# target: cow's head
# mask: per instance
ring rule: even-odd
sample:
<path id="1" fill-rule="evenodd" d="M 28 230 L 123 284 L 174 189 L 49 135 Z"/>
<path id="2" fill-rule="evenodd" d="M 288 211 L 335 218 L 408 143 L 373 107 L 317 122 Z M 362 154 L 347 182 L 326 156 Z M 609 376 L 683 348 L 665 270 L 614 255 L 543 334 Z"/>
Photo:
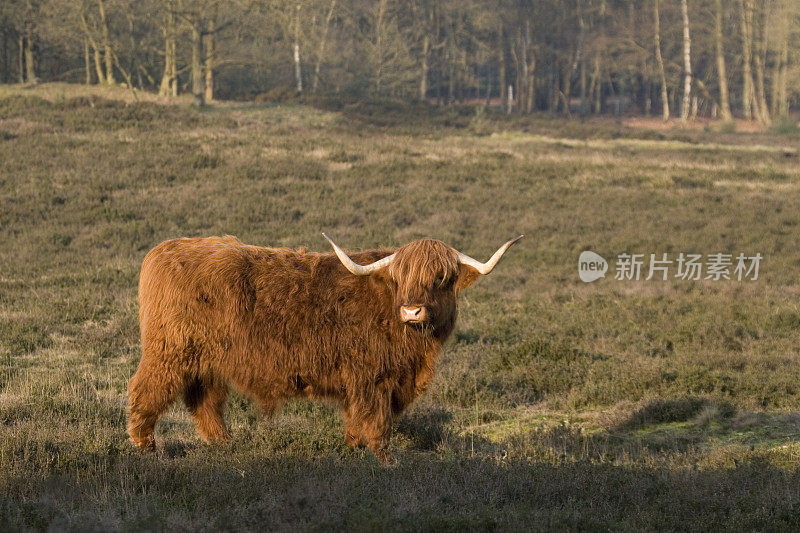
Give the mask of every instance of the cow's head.
<path id="1" fill-rule="evenodd" d="M 429 325 L 435 329 L 450 329 L 455 316 L 457 293 L 471 284 L 481 275 L 489 274 L 508 248 L 522 238 L 523 235 L 504 243 L 486 263 L 482 263 L 437 240 L 427 239 L 414 241 L 400 248 L 394 253 L 369 265 L 360 265 L 356 263 L 324 233 L 341 262 L 352 274 L 362 276 L 373 274 L 380 275 L 390 283 L 393 289 L 395 306 L 400 320 L 407 324 Z"/>

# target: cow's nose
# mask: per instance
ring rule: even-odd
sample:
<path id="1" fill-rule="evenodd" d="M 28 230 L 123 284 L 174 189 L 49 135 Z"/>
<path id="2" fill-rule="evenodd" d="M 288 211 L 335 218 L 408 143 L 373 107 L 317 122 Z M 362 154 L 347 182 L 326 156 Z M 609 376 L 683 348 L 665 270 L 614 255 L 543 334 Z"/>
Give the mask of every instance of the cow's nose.
<path id="1" fill-rule="evenodd" d="M 427 315 L 425 306 L 403 306 L 400 308 L 401 320 L 404 322 L 414 323 L 418 323 L 424 321 Z"/>

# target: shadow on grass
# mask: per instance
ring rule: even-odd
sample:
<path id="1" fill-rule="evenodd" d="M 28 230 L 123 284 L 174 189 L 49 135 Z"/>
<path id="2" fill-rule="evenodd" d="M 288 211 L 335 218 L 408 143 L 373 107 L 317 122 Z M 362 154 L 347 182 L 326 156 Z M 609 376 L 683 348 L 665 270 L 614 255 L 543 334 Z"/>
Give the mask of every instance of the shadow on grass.
<path id="1" fill-rule="evenodd" d="M 568 423 L 533 428 L 497 441 L 460 432 L 453 413 L 436 407 L 414 409 L 397 422 L 399 466 L 382 469 L 369 453 L 353 453 L 344 446 L 334 419 L 323 409 L 314 409 L 309 423 L 304 403 L 287 412 L 284 420 L 255 427 L 248 433 L 242 426 L 231 444 L 208 447 L 197 442 L 175 443 L 175 431 L 165 438 L 162 454 L 136 454 L 126 443 L 117 418 L 111 418 L 109 440 L 80 442 L 30 426 L 27 434 L 20 433 L 22 426 L 8 427 L 0 437 L 0 529 L 119 530 L 293 529 L 488 530 L 617 529 L 632 530 L 795 530 L 800 527 L 800 469 L 780 468 L 764 454 L 745 452 L 712 460 L 676 447 L 657 452 L 647 431 L 664 426 L 677 435 L 721 435 L 747 429 L 752 435 L 788 433 L 800 425 L 800 414 L 777 415 L 730 412 L 724 403 L 688 398 L 650 403 L 610 430 L 591 433 Z"/>
<path id="2" fill-rule="evenodd" d="M 496 461 L 483 458 L 437 458 L 431 454 L 403 453 L 397 469 L 379 468 L 374 462 L 353 457 L 296 458 L 245 458 L 218 451 L 203 450 L 172 459 L 126 454 L 115 456 L 98 454 L 35 479 L 3 478 L 0 494 L 0 529 L 145 529 L 149 530 L 244 529 L 388 529 L 392 530 L 591 529 L 701 530 L 731 528 L 738 530 L 800 529 L 800 476 L 757 460 L 734 467 L 702 470 L 620 466 L 581 461 L 557 465 L 532 461 Z"/>
<path id="3" fill-rule="evenodd" d="M 654 401 L 633 413 L 628 419 L 609 430 L 609 434 L 625 442 L 638 442 L 644 448 L 652 452 L 666 453 L 675 452 L 683 453 L 694 448 L 709 449 L 729 446 L 749 447 L 753 449 L 769 450 L 778 447 L 794 446 L 800 442 L 800 413 L 771 413 L 739 411 L 729 402 L 694 397 Z"/>
<path id="4" fill-rule="evenodd" d="M 407 439 L 411 449 L 426 451 L 434 450 L 443 443 L 451 439 L 455 435 L 448 425 L 453 419 L 452 413 L 440 408 L 432 408 L 430 409 L 419 409 L 408 412 L 397 420 L 394 430 L 399 437 Z"/>

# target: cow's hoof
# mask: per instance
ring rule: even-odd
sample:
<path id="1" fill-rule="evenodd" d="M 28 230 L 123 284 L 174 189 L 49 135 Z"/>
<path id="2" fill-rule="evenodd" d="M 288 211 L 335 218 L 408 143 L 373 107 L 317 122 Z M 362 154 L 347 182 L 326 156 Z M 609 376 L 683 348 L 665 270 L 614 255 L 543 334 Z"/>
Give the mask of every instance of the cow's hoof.
<path id="1" fill-rule="evenodd" d="M 201 435 L 202 441 L 207 445 L 221 445 L 226 444 L 232 441 L 232 437 L 227 433 L 223 433 L 211 435 Z"/>
<path id="2" fill-rule="evenodd" d="M 130 440 L 137 449 L 143 452 L 152 453 L 156 452 L 156 446 L 154 436 L 150 436 L 142 439 L 135 439 L 131 436 Z"/>

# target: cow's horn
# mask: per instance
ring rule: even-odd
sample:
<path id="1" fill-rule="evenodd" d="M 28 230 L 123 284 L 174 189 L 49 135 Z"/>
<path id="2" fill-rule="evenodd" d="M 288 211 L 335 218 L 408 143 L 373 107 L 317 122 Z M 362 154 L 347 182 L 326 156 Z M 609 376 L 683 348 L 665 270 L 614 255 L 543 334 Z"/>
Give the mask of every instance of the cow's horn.
<path id="1" fill-rule="evenodd" d="M 324 233 L 321 233 L 332 246 L 335 253 L 348 271 L 355 275 L 367 275 L 374 271 L 386 266 L 392 262 L 396 254 L 392 254 L 384 258 L 367 265 L 360 265 L 356 263 L 337 245 Z"/>
<path id="2" fill-rule="evenodd" d="M 509 247 L 513 245 L 525 235 L 521 235 L 511 240 L 510 240 L 500 247 L 486 263 L 482 263 L 471 257 L 458 251 L 458 258 L 461 263 L 475 268 L 479 273 L 484 275 L 489 274 Z"/>

